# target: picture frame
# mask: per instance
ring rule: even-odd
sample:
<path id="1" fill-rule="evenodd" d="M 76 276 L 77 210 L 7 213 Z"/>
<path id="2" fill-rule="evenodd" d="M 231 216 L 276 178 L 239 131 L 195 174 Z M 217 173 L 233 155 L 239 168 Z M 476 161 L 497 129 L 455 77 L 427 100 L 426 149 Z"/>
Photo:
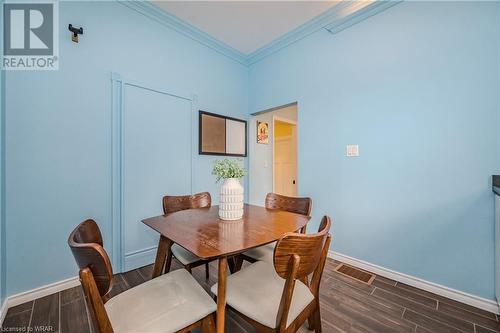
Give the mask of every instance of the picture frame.
<path id="1" fill-rule="evenodd" d="M 257 131 L 257 143 L 260 144 L 269 144 L 269 124 L 266 122 L 258 121 L 257 119 L 257 127 L 256 125 Z"/>
<path id="2" fill-rule="evenodd" d="M 199 155 L 206 155 L 233 156 L 243 157 L 247 157 L 247 121 L 210 112 L 199 110 Z"/>

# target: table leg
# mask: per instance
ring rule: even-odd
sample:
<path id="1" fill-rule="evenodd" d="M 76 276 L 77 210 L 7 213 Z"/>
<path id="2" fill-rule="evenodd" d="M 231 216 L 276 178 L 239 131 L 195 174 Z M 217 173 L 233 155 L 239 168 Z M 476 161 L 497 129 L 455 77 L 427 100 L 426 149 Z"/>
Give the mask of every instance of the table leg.
<path id="1" fill-rule="evenodd" d="M 226 289 L 227 257 L 219 257 L 218 276 L 218 283 L 217 302 L 217 306 L 216 323 L 217 333 L 224 333 L 225 317 L 226 293 Z"/>
<path id="2" fill-rule="evenodd" d="M 173 243 L 171 240 L 163 236 L 160 236 L 155 262 L 153 270 L 152 278 L 158 277 L 162 274 L 164 265 L 167 258 L 167 254 L 170 255 L 171 247 Z"/>

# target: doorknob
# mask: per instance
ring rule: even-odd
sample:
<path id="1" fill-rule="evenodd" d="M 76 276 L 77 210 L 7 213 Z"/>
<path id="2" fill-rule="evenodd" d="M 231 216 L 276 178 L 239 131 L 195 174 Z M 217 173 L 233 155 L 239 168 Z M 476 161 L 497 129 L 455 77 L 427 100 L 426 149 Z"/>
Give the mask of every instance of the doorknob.
<path id="1" fill-rule="evenodd" d="M 291 182 L 294 184 L 296 184 L 296 181 L 294 180 Z"/>

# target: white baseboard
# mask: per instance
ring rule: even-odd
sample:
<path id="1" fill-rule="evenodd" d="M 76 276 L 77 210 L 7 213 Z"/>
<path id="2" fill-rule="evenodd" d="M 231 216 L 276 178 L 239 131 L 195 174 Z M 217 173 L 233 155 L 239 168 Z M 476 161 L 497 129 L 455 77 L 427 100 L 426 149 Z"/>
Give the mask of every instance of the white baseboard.
<path id="1" fill-rule="evenodd" d="M 80 285 L 79 277 L 72 277 L 70 278 L 53 283 L 7 297 L 4 301 L 1 308 L 0 319 L 0 325 L 2 324 L 6 314 L 9 308 L 43 297 Z"/>
<path id="2" fill-rule="evenodd" d="M 388 269 L 368 262 L 335 252 L 329 250 L 328 257 L 357 267 L 381 276 L 442 296 L 484 310 L 500 315 L 499 306 L 495 301 L 470 294 L 444 286 L 405 274 Z"/>
<path id="3" fill-rule="evenodd" d="M 8 309 L 7 306 L 7 302 L 5 299 L 2 303 L 0 310 L 0 326 L 2 325 L 6 315 Z"/>
<path id="4" fill-rule="evenodd" d="M 80 285 L 79 278 L 75 276 L 67 279 L 56 282 L 43 286 L 30 290 L 7 297 L 6 301 L 7 303 L 7 309 L 11 307 L 19 305 L 24 303 L 30 301 L 43 297 Z"/>

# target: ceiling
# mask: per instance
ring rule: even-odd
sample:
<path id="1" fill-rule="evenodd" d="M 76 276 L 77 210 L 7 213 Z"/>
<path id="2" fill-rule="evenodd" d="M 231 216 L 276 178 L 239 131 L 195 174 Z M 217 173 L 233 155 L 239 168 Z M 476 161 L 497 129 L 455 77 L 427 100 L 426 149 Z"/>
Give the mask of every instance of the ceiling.
<path id="1" fill-rule="evenodd" d="M 249 54 L 268 44 L 279 37 L 307 22 L 334 6 L 339 1 L 151 1 L 159 8 L 187 22 L 222 42 L 245 54 Z"/>

